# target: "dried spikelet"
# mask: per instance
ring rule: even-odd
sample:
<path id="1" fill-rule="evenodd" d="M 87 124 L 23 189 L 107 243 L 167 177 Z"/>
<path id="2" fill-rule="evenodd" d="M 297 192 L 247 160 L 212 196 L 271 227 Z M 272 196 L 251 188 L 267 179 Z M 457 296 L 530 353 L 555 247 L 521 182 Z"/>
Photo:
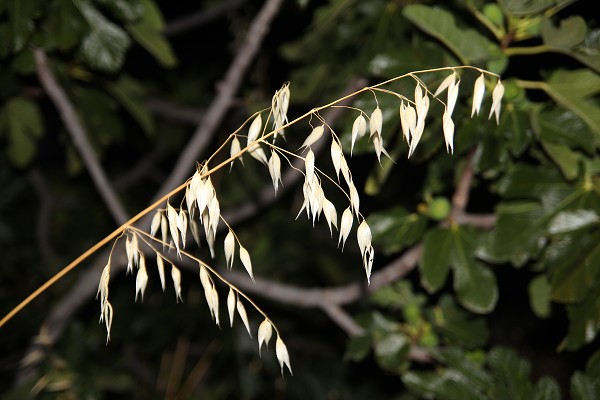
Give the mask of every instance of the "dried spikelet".
<path id="1" fill-rule="evenodd" d="M 499 124 L 499 118 L 501 107 L 501 101 L 503 97 L 505 89 L 499 78 L 498 81 L 492 93 L 492 104 L 489 115 L 488 120 L 494 113 L 495 115 L 497 124 Z"/>
<path id="2" fill-rule="evenodd" d="M 314 153 L 310 150 L 309 150 L 305 158 L 305 172 L 306 176 L 305 179 L 310 182 L 312 181 L 314 173 L 314 168 L 315 158 Z"/>
<path id="3" fill-rule="evenodd" d="M 352 179 L 351 173 L 346 161 L 345 157 L 342 157 L 340 161 L 340 170 L 342 174 L 347 185 L 350 186 Z"/>
<path id="4" fill-rule="evenodd" d="M 341 147 L 337 140 L 334 138 L 331 143 L 330 153 L 331 155 L 332 162 L 334 166 L 338 180 L 339 182 L 339 174 L 341 169 L 343 154 Z"/>
<path id="5" fill-rule="evenodd" d="M 337 230 L 337 212 L 333 203 L 324 197 L 323 202 L 323 213 L 325 217 L 329 227 L 331 236 L 333 234 L 332 229 L 332 224 Z"/>
<path id="6" fill-rule="evenodd" d="M 211 258 L 215 257 L 214 245 L 215 243 L 215 237 L 214 232 L 211 226 L 210 218 L 209 214 L 206 210 L 202 215 L 201 220 L 202 224 L 204 227 L 205 234 L 205 238 L 210 250 Z"/>
<path id="7" fill-rule="evenodd" d="M 208 271 L 204 265 L 200 264 L 200 268 L 199 275 L 202 287 L 206 291 L 211 289 L 213 285 L 209 275 Z"/>
<path id="8" fill-rule="evenodd" d="M 289 86 L 289 82 L 282 85 L 280 90 L 276 91 L 272 99 L 273 126 L 276 131 L 273 140 L 275 140 L 279 134 L 283 135 L 284 131 L 278 129 L 288 122 L 287 112 L 289 105 L 290 93 Z"/>
<path id="9" fill-rule="evenodd" d="M 268 161 L 268 168 L 272 181 L 274 188 L 275 194 L 277 194 L 278 188 L 281 181 L 281 163 L 280 158 L 277 153 L 274 149 L 271 153 L 271 156 Z"/>
<path id="10" fill-rule="evenodd" d="M 238 136 L 234 136 L 231 143 L 230 152 L 230 157 L 232 158 L 237 157 L 241 150 L 241 145 L 237 137 Z M 235 160 L 230 163 L 230 169 L 232 168 L 235 161 Z M 243 166 L 243 159 L 240 157 L 239 159 Z"/>
<path id="11" fill-rule="evenodd" d="M 139 264 L 138 271 L 136 276 L 135 301 L 137 302 L 138 295 L 141 295 L 141 300 L 143 303 L 143 298 L 144 294 L 148 281 L 148 274 L 147 274 L 145 258 L 143 254 L 140 254 Z"/>
<path id="12" fill-rule="evenodd" d="M 168 242 L 169 229 L 169 225 L 166 214 L 165 213 L 161 213 L 161 233 L 163 245 L 163 250 L 165 246 L 166 245 L 164 244 Z"/>
<path id="13" fill-rule="evenodd" d="M 185 200 L 187 208 L 188 213 L 190 218 L 193 218 L 194 216 L 195 197 L 195 193 L 194 192 L 190 190 L 189 184 L 186 188 L 185 193 Z"/>
<path id="14" fill-rule="evenodd" d="M 160 227 L 161 221 L 161 213 L 158 209 L 152 219 L 151 224 L 151 228 L 150 232 L 151 236 L 155 236 L 155 235 Z"/>
<path id="15" fill-rule="evenodd" d="M 212 198 L 208 208 L 209 214 L 210 226 L 212 230 L 213 237 L 216 237 L 219 221 L 220 223 L 220 205 L 215 194 Z"/>
<path id="16" fill-rule="evenodd" d="M 180 209 L 180 210 L 177 217 L 177 226 L 179 230 L 181 237 L 182 247 L 185 248 L 187 236 L 188 222 L 188 220 L 186 212 L 182 209 Z"/>
<path id="17" fill-rule="evenodd" d="M 341 241 L 342 244 L 342 252 L 344 247 L 346 240 L 349 235 L 353 222 L 353 216 L 352 212 L 351 207 L 347 207 L 342 214 L 340 225 L 339 234 L 338 247 Z"/>
<path id="18" fill-rule="evenodd" d="M 305 140 L 298 150 L 305 149 L 309 147 L 317 141 L 323 136 L 324 130 L 324 124 L 314 128 L 309 135 Z"/>
<path id="19" fill-rule="evenodd" d="M 171 206 L 170 203 L 167 203 L 167 216 L 169 224 L 169 231 L 174 244 L 177 250 L 178 255 L 180 251 L 179 242 L 179 237 L 178 218 L 178 214 L 174 207 Z"/>
<path id="20" fill-rule="evenodd" d="M 414 130 L 411 134 L 412 138 L 411 139 L 409 151 L 409 157 L 413 154 L 419 142 L 424 130 L 425 122 L 430 103 L 429 98 L 426 94 L 424 96 L 420 85 L 417 85 L 415 92 L 416 123 Z M 409 120 L 409 121 L 412 127 L 412 121 Z M 410 112 L 408 108 L 407 107 L 407 112 Z"/>
<path id="21" fill-rule="evenodd" d="M 291 369 L 288 351 L 286 346 L 278 334 L 276 341 L 276 355 L 280 365 L 282 376 L 283 374 L 283 369 L 284 365 L 288 367 L 289 373 L 293 375 L 292 369 Z"/>
<path id="22" fill-rule="evenodd" d="M 369 247 L 371 247 L 371 239 L 372 241 L 371 231 L 365 219 L 363 220 L 357 229 L 357 239 L 360 250 L 363 256 Z"/>
<path id="23" fill-rule="evenodd" d="M 179 301 L 183 302 L 182 296 L 181 281 L 181 274 L 178 268 L 176 268 L 174 264 L 171 264 L 171 276 L 173 283 L 176 296 L 176 301 L 179 302 Z"/>
<path id="24" fill-rule="evenodd" d="M 453 145 L 454 127 L 454 123 L 452 119 L 446 110 L 443 115 L 443 132 L 445 140 L 447 152 L 453 153 Z"/>
<path id="25" fill-rule="evenodd" d="M 134 259 L 134 255 L 136 251 L 137 253 L 137 249 L 132 248 L 132 240 L 128 234 L 126 237 L 126 242 L 125 246 L 127 259 L 128 263 L 126 269 L 126 274 L 133 273 Z M 135 233 L 131 236 L 135 237 Z"/>
<path id="26" fill-rule="evenodd" d="M 476 80 L 474 85 L 473 100 L 471 118 L 475 114 L 479 115 L 479 112 L 484 95 L 485 91 L 485 83 L 484 74 L 482 73 Z"/>
<path id="27" fill-rule="evenodd" d="M 370 277 L 371 275 L 374 258 L 374 250 L 372 246 L 368 246 L 370 247 L 366 249 L 364 256 L 363 254 L 363 262 L 366 275 L 369 285 L 370 283 Z"/>
<path id="28" fill-rule="evenodd" d="M 218 296 L 216 297 L 214 292 L 214 286 L 207 269 L 204 265 L 200 265 L 200 279 L 202 287 L 203 287 L 205 296 L 212 318 L 216 320 L 218 325 L 218 315 L 216 315 L 215 311 L 218 311 Z M 215 302 L 216 299 L 217 305 Z"/>
<path id="29" fill-rule="evenodd" d="M 236 306 L 237 311 L 245 326 L 248 332 L 250 337 L 252 337 L 248 319 L 246 311 L 244 306 L 238 297 L 237 301 Z"/>
<path id="30" fill-rule="evenodd" d="M 164 261 L 161 255 L 157 252 L 156 253 L 156 260 L 157 268 L 159 273 L 159 277 L 161 282 L 161 286 L 163 291 L 164 292 L 166 288 L 165 277 Z"/>
<path id="31" fill-rule="evenodd" d="M 252 265 L 249 253 L 248 252 L 244 247 L 240 245 L 239 256 L 242 263 L 252 280 L 254 281 L 253 273 L 252 269 Z"/>
<path id="32" fill-rule="evenodd" d="M 211 291 L 212 305 L 212 311 L 213 317 L 215 320 L 216 325 L 220 327 L 219 312 L 219 302 L 218 293 L 214 285 Z"/>
<path id="33" fill-rule="evenodd" d="M 236 304 L 236 295 L 233 289 L 230 287 L 228 296 L 227 301 L 228 312 L 230 321 L 230 325 L 232 328 L 234 319 Z"/>
<path id="34" fill-rule="evenodd" d="M 261 148 L 259 143 L 256 143 L 262 128 L 262 118 L 260 114 L 258 114 L 253 121 L 249 129 L 247 139 L 248 153 L 254 158 L 266 164 L 269 163 L 263 149 Z"/>
<path id="35" fill-rule="evenodd" d="M 382 112 L 380 108 L 376 106 L 376 108 L 372 113 L 370 119 L 370 135 L 371 137 L 376 134 L 381 134 L 382 132 L 382 122 L 383 124 L 382 116 Z"/>
<path id="36" fill-rule="evenodd" d="M 366 131 L 366 121 L 363 115 L 361 113 L 355 120 L 353 124 L 351 138 L 351 155 L 352 157 L 353 148 L 356 141 L 358 137 L 362 137 L 365 135 Z"/>
<path id="37" fill-rule="evenodd" d="M 102 271 L 101 277 L 99 281 L 98 289 L 96 298 L 100 297 L 100 302 L 101 312 L 100 321 L 104 320 L 103 319 L 103 313 L 105 305 L 108 300 L 108 293 L 109 291 L 108 286 L 110 278 L 110 260 L 105 266 Z"/>
<path id="38" fill-rule="evenodd" d="M 212 181 L 209 176 L 208 178 L 200 180 L 197 185 L 196 197 L 196 201 L 199 213 L 201 216 L 209 205 L 211 200 L 214 195 L 214 188 L 212 184 Z"/>
<path id="39" fill-rule="evenodd" d="M 249 129 L 247 137 L 247 145 L 249 145 L 253 143 L 258 138 L 261 131 L 262 125 L 262 119 L 261 114 L 258 114 L 254 119 Z"/>
<path id="40" fill-rule="evenodd" d="M 259 356 L 261 353 L 261 347 L 263 343 L 263 341 L 267 347 L 272 335 L 272 326 L 270 322 L 266 318 L 259 326 L 257 335 L 259 350 Z"/>
<path id="41" fill-rule="evenodd" d="M 451 75 L 447 76 L 442 82 L 437 89 L 434 94 L 434 97 L 436 97 L 442 92 L 446 89 L 450 87 L 451 84 L 455 82 L 457 78 L 457 74 L 453 71 Z"/>
<path id="42" fill-rule="evenodd" d="M 379 162 L 381 162 L 381 154 L 383 154 L 389 158 L 391 158 L 390 157 L 383 145 L 383 140 L 380 134 L 376 132 L 372 137 L 374 149 Z"/>
<path id="43" fill-rule="evenodd" d="M 233 233 L 230 229 L 229 231 L 225 238 L 224 243 L 224 251 L 226 259 L 227 269 L 231 269 L 233 265 L 234 256 L 235 252 L 235 238 Z"/>
<path id="44" fill-rule="evenodd" d="M 352 181 L 349 184 L 349 186 L 350 204 L 356 215 L 358 217 L 359 213 L 360 203 L 360 197 L 356 188 Z"/>
<path id="45" fill-rule="evenodd" d="M 108 286 L 110 278 L 110 257 L 107 264 L 103 269 L 100 280 L 97 294 L 100 298 L 100 323 L 104 322 L 106 327 L 107 333 L 107 344 L 110 339 L 110 332 L 112 324 L 113 314 L 113 310 L 111 305 L 108 299 L 109 288 Z"/>
<path id="46" fill-rule="evenodd" d="M 457 99 L 459 91 L 459 85 L 460 81 L 459 80 L 457 81 L 453 81 L 448 88 L 447 105 L 446 105 L 449 116 L 451 116 L 453 112 Z"/>

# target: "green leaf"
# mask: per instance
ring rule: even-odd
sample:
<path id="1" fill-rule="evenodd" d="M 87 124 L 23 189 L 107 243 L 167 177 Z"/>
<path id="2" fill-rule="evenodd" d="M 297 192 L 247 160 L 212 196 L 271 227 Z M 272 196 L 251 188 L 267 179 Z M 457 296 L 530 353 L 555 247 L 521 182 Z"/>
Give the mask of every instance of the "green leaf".
<path id="1" fill-rule="evenodd" d="M 403 15 L 425 32 L 436 38 L 446 45 L 452 52 L 458 56 L 462 63 L 467 65 L 490 60 L 498 60 L 505 59 L 497 45 L 490 41 L 484 36 L 471 29 L 466 29 L 457 26 L 453 14 L 438 7 L 433 7 L 417 4 L 410 4 L 403 8 Z"/>
<path id="2" fill-rule="evenodd" d="M 572 180 L 577 176 L 579 168 L 579 162 L 581 159 L 581 155 L 571 150 L 567 146 L 541 141 L 542 146 L 551 159 L 557 164 L 565 178 L 568 180 Z"/>
<path id="3" fill-rule="evenodd" d="M 408 355 L 410 348 L 410 340 L 402 333 L 396 332 L 387 334 L 375 341 L 374 348 L 374 354 L 379 365 L 386 370 L 399 373 L 403 371 L 408 365 Z"/>
<path id="4" fill-rule="evenodd" d="M 7 36 L 3 37 L 3 41 L 7 41 L 8 48 L 13 52 L 19 52 L 25 47 L 35 28 L 35 20 L 40 14 L 43 8 L 38 0 L 23 1 L 21 0 L 6 0 L 4 6 L 8 14 L 7 19 L 8 23 Z"/>
<path id="5" fill-rule="evenodd" d="M 42 136 L 44 129 L 42 117 L 37 104 L 25 98 L 19 97 L 9 99 L 0 112 L 0 134 L 6 135 L 9 143 L 6 153 L 10 161 L 16 166 L 21 168 L 27 166 L 31 161 L 36 152 L 36 139 Z"/>
<path id="6" fill-rule="evenodd" d="M 570 391 L 572 400 L 596 400 L 600 399 L 600 381 L 597 376 L 593 379 L 579 371 L 576 371 L 571 378 L 571 389 Z"/>
<path id="7" fill-rule="evenodd" d="M 561 393 L 560 388 L 554 379 L 553 379 L 544 375 L 537 383 L 534 390 L 533 400 L 561 400 Z"/>
<path id="8" fill-rule="evenodd" d="M 143 6 L 140 4 L 145 1 L 117 0 L 93 0 L 100 4 L 104 7 L 110 10 L 111 14 L 117 18 L 122 21 L 126 21 L 130 22 L 138 19 L 142 16 L 143 12 Z"/>
<path id="9" fill-rule="evenodd" d="M 84 30 L 87 24 L 82 15 L 77 8 L 72 0 L 57 0 L 49 3 L 50 9 L 48 13 L 48 17 L 43 26 L 45 46 L 49 48 L 56 47 L 62 51 L 66 51 L 71 49 L 78 44 L 84 33 Z"/>
<path id="10" fill-rule="evenodd" d="M 457 378 L 461 378 L 462 382 L 472 387 L 478 392 L 485 393 L 492 389 L 493 384 L 493 380 L 487 371 L 484 370 L 480 364 L 472 360 L 461 350 L 457 348 L 447 348 L 440 352 L 439 356 L 435 358 L 444 363 L 457 374 Z"/>
<path id="11" fill-rule="evenodd" d="M 440 300 L 439 304 L 433 311 L 432 322 L 437 330 L 443 337 L 448 342 L 453 345 L 461 346 L 467 349 L 474 349 L 483 346 L 487 343 L 489 336 L 489 331 L 485 319 L 481 317 L 477 317 L 470 313 L 459 307 L 449 295 L 444 295 Z"/>
<path id="12" fill-rule="evenodd" d="M 539 318 L 547 318 L 550 314 L 550 294 L 551 286 L 545 274 L 541 274 L 530 281 L 529 288 L 529 294 L 530 304 L 533 311 Z"/>
<path id="13" fill-rule="evenodd" d="M 509 15 L 516 16 L 520 16 L 535 15 L 542 12 L 551 7 L 555 4 L 556 0 L 529 0 L 525 1 L 521 0 L 497 0 L 502 9 Z"/>
<path id="14" fill-rule="evenodd" d="M 142 3 L 144 12 L 142 18 L 138 21 L 132 24 L 127 24 L 127 29 L 135 40 L 154 56 L 161 65 L 168 68 L 177 65 L 177 60 L 174 52 L 169 43 L 162 32 L 164 27 L 164 24 L 161 13 L 154 1 L 148 0 L 143 0 Z"/>
<path id="15" fill-rule="evenodd" d="M 582 346 L 590 343 L 597 337 L 600 330 L 600 292 L 592 290 L 584 300 L 580 303 L 567 307 L 568 316 L 570 321 L 567 334 L 558 349 L 577 350 Z"/>
<path id="16" fill-rule="evenodd" d="M 555 248 L 553 253 L 544 260 L 550 273 L 550 280 L 552 287 L 551 295 L 553 300 L 568 303 L 582 301 L 594 287 L 600 277 L 600 272 L 596 266 L 600 257 L 600 233 L 591 234 L 586 230 L 563 238 L 560 247 Z"/>
<path id="17" fill-rule="evenodd" d="M 126 109 L 142 128 L 146 134 L 153 134 L 155 130 L 154 122 L 151 114 L 142 101 L 142 98 L 145 93 L 142 86 L 131 77 L 124 75 L 119 78 L 118 81 L 107 84 L 107 89 L 116 100 Z"/>
<path id="18" fill-rule="evenodd" d="M 493 373 L 494 379 L 494 387 L 491 397 L 495 399 L 502 399 L 527 400 L 531 399 L 533 388 L 529 379 L 530 369 L 530 364 L 518 356 L 514 350 L 505 348 L 493 348 L 488 355 L 488 362 Z"/>
<path id="19" fill-rule="evenodd" d="M 600 137 L 593 134 L 590 128 L 578 115 L 571 111 L 558 107 L 544 110 L 538 113 L 534 114 L 536 128 L 542 141 L 565 145 L 571 148 L 576 148 L 589 154 L 593 154 L 595 149 L 600 145 Z"/>
<path id="20" fill-rule="evenodd" d="M 430 293 L 434 293 L 442 287 L 446 280 L 451 262 L 450 258 L 453 242 L 453 235 L 448 229 L 442 228 L 436 228 L 431 230 L 425 235 L 423 255 L 419 264 L 421 276 L 421 283 L 426 290 Z"/>
<path id="21" fill-rule="evenodd" d="M 419 214 L 413 213 L 408 213 L 403 207 L 395 207 L 380 212 L 372 213 L 368 218 L 368 223 L 371 229 L 373 241 L 385 254 L 389 254 L 398 252 L 404 248 L 413 244 L 421 237 L 424 231 L 426 223 L 426 218 Z"/>
<path id="22" fill-rule="evenodd" d="M 454 244 L 451 257 L 454 274 L 454 288 L 456 292 L 458 300 L 464 307 L 475 313 L 487 313 L 493 310 L 496 304 L 498 297 L 498 290 L 495 275 L 484 265 L 473 257 L 476 247 L 476 235 L 475 231 L 467 227 L 458 227 L 451 230 Z"/>
<path id="23" fill-rule="evenodd" d="M 596 136 L 600 137 L 600 108 L 597 103 L 590 97 L 600 92 L 600 76 L 597 74 L 587 69 L 573 71 L 557 70 L 551 75 L 548 81 L 539 86 L 560 105 L 572 111 L 580 117 L 590 128 Z"/>
<path id="24" fill-rule="evenodd" d="M 554 47 L 564 49 L 569 49 L 583 42 L 587 33 L 587 28 L 585 20 L 580 16 L 576 15 L 561 20 L 558 28 L 553 25 L 552 21 L 548 18 L 543 18 L 541 25 L 541 32 L 542 38 L 545 44 Z"/>
<path id="25" fill-rule="evenodd" d="M 361 361 L 367 357 L 371 350 L 372 338 L 368 335 L 364 335 L 362 336 L 355 336 L 351 337 L 348 341 L 347 347 L 345 355 L 345 359 L 357 362 Z"/>
<path id="26" fill-rule="evenodd" d="M 395 309 L 399 309 L 411 305 L 415 305 L 420 306 L 424 304 L 426 300 L 425 296 L 421 294 L 415 294 L 412 290 L 411 284 L 409 281 L 401 280 L 393 284 L 384 286 L 375 291 L 371 296 L 371 300 L 378 305 Z"/>
<path id="27" fill-rule="evenodd" d="M 81 44 L 80 52 L 83 59 L 89 66 L 102 72 L 113 73 L 120 69 L 124 61 L 126 52 L 130 46 L 130 39 L 126 32 L 120 27 L 109 20 L 87 1 L 78 1 L 76 4 L 90 27 L 92 31 L 85 36 Z"/>

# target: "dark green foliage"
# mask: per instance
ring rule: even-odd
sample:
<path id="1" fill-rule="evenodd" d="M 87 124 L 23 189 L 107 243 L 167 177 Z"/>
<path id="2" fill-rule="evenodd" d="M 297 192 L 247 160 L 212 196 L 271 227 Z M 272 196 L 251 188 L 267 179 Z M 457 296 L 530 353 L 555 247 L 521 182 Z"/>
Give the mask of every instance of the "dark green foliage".
<path id="1" fill-rule="evenodd" d="M 350 83 L 363 78 L 371 85 L 412 71 L 469 64 L 500 74 L 505 92 L 499 124 L 487 118 L 495 82 L 489 79 L 481 114 L 471 117 L 472 84 L 478 73 L 460 69 L 460 91 L 453 117 L 455 125 L 454 155 L 445 152 L 442 130 L 443 105 L 433 99 L 422 140 L 410 159 L 398 116 L 399 98 L 381 92 L 360 94 L 332 125 L 349 154 L 352 123 L 361 110 L 368 116 L 378 105 L 383 112 L 383 142 L 391 157 L 376 160 L 369 134 L 358 140 L 348 161 L 361 196 L 361 209 L 371 228 L 375 250 L 374 274 L 415 248 L 422 255 L 401 279 L 368 292 L 353 231 L 342 254 L 323 222 L 294 221 L 303 191 L 298 184 L 283 188 L 275 203 L 242 220 L 235 230 L 252 255 L 256 276 L 303 288 L 339 287 L 358 281 L 361 299 L 342 305 L 360 329 L 350 338 L 320 309 L 299 308 L 262 298 L 260 293 L 248 293 L 278 325 L 289 349 L 295 376 L 281 378 L 272 343 L 261 355 L 240 322 L 218 329 L 212 323 L 195 270 L 182 268 L 183 304 L 175 304 L 171 287 L 164 295 L 153 272 L 143 304 L 133 303 L 135 279 L 120 272 L 111 281 L 111 299 L 115 312 L 111 342 L 107 346 L 93 295 L 65 320 L 64 332 L 42 354 L 34 380 L 16 383 L 22 358 L 42 323 L 68 295 L 87 267 L 74 271 L 2 328 L 0 398 L 21 399 L 36 393 L 39 398 L 165 398 L 191 381 L 194 398 L 425 399 L 598 399 L 600 391 L 600 29 L 595 2 L 562 0 L 511 1 L 507 0 L 409 1 L 311 0 L 285 3 L 225 119 L 197 161 L 207 158 L 252 112 L 270 105 L 273 93 L 286 81 L 291 81 L 290 119 L 342 96 Z M 49 66 L 74 105 L 95 152 L 131 216 L 145 207 L 184 150 L 198 119 L 169 111 L 202 111 L 210 104 L 247 28 L 263 2 L 171 2 L 112 0 L 0 0 L 0 249 L 0 300 L 2 316 L 61 268 L 115 228 L 54 105 L 39 84 L 32 49 L 41 48 L 48 56 Z M 270 181 L 264 170 L 245 155 L 244 164 L 213 177 L 223 211 L 247 210 Z M 229 12 L 178 36 L 163 33 L 178 17 L 215 8 L 226 3 Z M 311 127 L 303 123 L 285 130 L 289 146 L 301 143 Z M 415 82 L 410 78 L 393 83 L 390 88 L 412 100 Z M 432 93 L 448 74 L 447 70 L 421 76 Z M 320 169 L 332 169 L 327 150 L 316 160 Z M 468 178 L 464 209 L 456 189 Z M 335 205 L 348 203 L 344 195 L 331 196 Z M 224 266 L 221 243 L 214 264 Z M 207 258 L 206 247 L 190 251 Z M 260 322 L 249 311 L 254 330 Z"/>

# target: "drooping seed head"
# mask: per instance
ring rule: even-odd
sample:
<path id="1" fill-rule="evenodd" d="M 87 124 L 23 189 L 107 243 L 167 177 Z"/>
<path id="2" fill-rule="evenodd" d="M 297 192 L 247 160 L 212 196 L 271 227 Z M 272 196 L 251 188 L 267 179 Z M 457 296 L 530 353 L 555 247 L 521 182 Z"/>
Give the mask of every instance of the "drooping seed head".
<path id="1" fill-rule="evenodd" d="M 288 351 L 286 346 L 278 334 L 276 341 L 276 356 L 279 362 L 281 368 L 281 372 L 283 376 L 283 369 L 284 365 L 288 367 L 289 373 L 293 375 L 292 369 L 291 369 Z"/>
<path id="2" fill-rule="evenodd" d="M 270 322 L 266 318 L 259 326 L 257 335 L 259 350 L 259 354 L 260 356 L 261 348 L 263 341 L 268 347 L 268 344 L 272 335 L 272 326 Z"/>
<path id="3" fill-rule="evenodd" d="M 473 100 L 471 118 L 475 114 L 479 115 L 479 112 L 483 99 L 485 91 L 485 83 L 484 74 L 482 73 L 476 80 L 474 85 Z"/>
<path id="4" fill-rule="evenodd" d="M 488 120 L 494 113 L 495 115 L 497 124 L 499 124 L 499 118 L 501 107 L 501 102 L 505 91 L 504 87 L 499 79 L 492 93 L 492 104 L 489 115 Z"/>

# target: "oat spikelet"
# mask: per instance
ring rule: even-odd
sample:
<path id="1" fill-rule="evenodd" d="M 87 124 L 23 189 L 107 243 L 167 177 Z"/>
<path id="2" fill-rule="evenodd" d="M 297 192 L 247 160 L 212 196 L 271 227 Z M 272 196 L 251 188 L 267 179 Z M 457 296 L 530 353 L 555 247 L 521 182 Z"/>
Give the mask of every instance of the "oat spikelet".
<path id="1" fill-rule="evenodd" d="M 140 257 L 139 261 L 138 270 L 136 277 L 135 300 L 137 302 L 138 295 L 140 295 L 142 303 L 143 301 L 144 294 L 148 281 L 148 276 L 146 268 L 146 264 L 144 255 L 140 253 Z"/>
<path id="2" fill-rule="evenodd" d="M 224 251 L 226 259 L 227 268 L 232 269 L 235 252 L 235 238 L 233 233 L 230 229 L 224 241 Z"/>
<path id="3" fill-rule="evenodd" d="M 489 119 L 495 114 L 497 124 L 499 124 L 499 119 L 501 107 L 501 101 L 503 97 L 505 89 L 499 78 L 498 81 L 492 93 L 492 104 L 488 118 Z"/>
<path id="4" fill-rule="evenodd" d="M 352 227 L 353 221 L 353 216 L 352 212 L 351 207 L 347 207 L 342 214 L 339 232 L 338 247 L 341 242 L 342 246 L 342 251 L 343 251 L 345 243 Z"/>
<path id="5" fill-rule="evenodd" d="M 227 302 L 228 312 L 230 321 L 230 325 L 232 328 L 233 324 L 236 306 L 236 295 L 233 289 L 230 286 L 229 293 L 227 298 Z"/>
<path id="6" fill-rule="evenodd" d="M 261 347 L 263 343 L 263 341 L 267 347 L 272 335 L 272 326 L 269 320 L 265 319 L 259 326 L 257 335 L 259 350 L 259 356 L 261 353 Z"/>
<path id="7" fill-rule="evenodd" d="M 280 158 L 277 153 L 274 149 L 271 153 L 271 156 L 268 161 L 268 168 L 272 181 L 274 189 L 276 196 L 278 189 L 279 185 L 282 181 L 281 180 L 281 163 Z"/>
<path id="8" fill-rule="evenodd" d="M 357 138 L 362 137 L 365 135 L 366 131 L 366 120 L 362 114 L 361 113 L 355 120 L 353 124 L 351 136 L 351 157 L 353 153 L 353 148 L 357 139 Z"/>
<path id="9" fill-rule="evenodd" d="M 161 224 L 161 213 L 160 211 L 156 211 L 152 219 L 151 224 L 151 230 L 150 232 L 151 236 L 155 236 L 159 229 Z"/>
<path id="10" fill-rule="evenodd" d="M 443 115 L 443 132 L 445 140 L 447 152 L 453 154 L 453 147 L 454 127 L 454 123 L 450 115 L 446 110 Z"/>
<path id="11" fill-rule="evenodd" d="M 456 72 L 453 71 L 451 75 L 447 76 L 438 87 L 434 94 L 434 97 L 436 97 L 442 92 L 450 86 L 455 81 L 457 77 Z"/>
<path id="12" fill-rule="evenodd" d="M 343 154 L 341 147 L 337 140 L 333 138 L 331 143 L 330 152 L 333 165 L 336 172 L 336 175 L 339 182 L 339 174 L 342 166 L 342 162 Z"/>
<path id="13" fill-rule="evenodd" d="M 231 143 L 230 152 L 230 156 L 231 158 L 235 157 L 240 153 L 241 149 L 241 145 L 237 137 L 238 136 L 234 136 Z M 230 171 L 233 166 L 235 160 L 230 163 Z M 243 166 L 243 159 L 240 157 L 239 159 Z"/>
<path id="14" fill-rule="evenodd" d="M 176 268 L 174 264 L 171 264 L 171 275 L 175 291 L 176 298 L 176 302 L 180 302 L 179 301 L 183 302 L 182 296 L 181 283 L 181 274 L 178 268 Z"/>
<path id="15" fill-rule="evenodd" d="M 292 376 L 293 374 L 290 364 L 289 356 L 287 348 L 285 344 L 278 334 L 277 336 L 276 343 L 276 355 L 280 365 L 282 376 L 283 374 L 283 370 L 284 364 L 287 368 Z"/>
<path id="16" fill-rule="evenodd" d="M 474 85 L 473 100 L 471 118 L 475 114 L 479 115 L 479 112 L 483 99 L 485 91 L 485 83 L 484 74 L 482 73 L 476 80 Z"/>
<path id="17" fill-rule="evenodd" d="M 308 148 L 322 137 L 324 132 L 324 124 L 314 128 L 309 135 L 305 140 L 298 150 L 300 150 Z"/>
<path id="18" fill-rule="evenodd" d="M 238 297 L 237 301 L 236 306 L 237 311 L 245 326 L 248 332 L 250 337 L 252 337 L 252 336 L 248 319 L 246 311 L 244 306 L 240 299 Z"/>
<path id="19" fill-rule="evenodd" d="M 161 286 L 163 291 L 164 292 L 166 288 L 165 276 L 164 261 L 161 255 L 157 252 L 156 253 L 156 260 L 157 268 L 159 273 L 159 277 L 161 282 Z"/>
<path id="20" fill-rule="evenodd" d="M 239 256 L 241 261 L 247 272 L 253 281 L 254 281 L 253 273 L 252 269 L 252 265 L 249 253 L 248 252 L 244 247 L 240 245 Z"/>

